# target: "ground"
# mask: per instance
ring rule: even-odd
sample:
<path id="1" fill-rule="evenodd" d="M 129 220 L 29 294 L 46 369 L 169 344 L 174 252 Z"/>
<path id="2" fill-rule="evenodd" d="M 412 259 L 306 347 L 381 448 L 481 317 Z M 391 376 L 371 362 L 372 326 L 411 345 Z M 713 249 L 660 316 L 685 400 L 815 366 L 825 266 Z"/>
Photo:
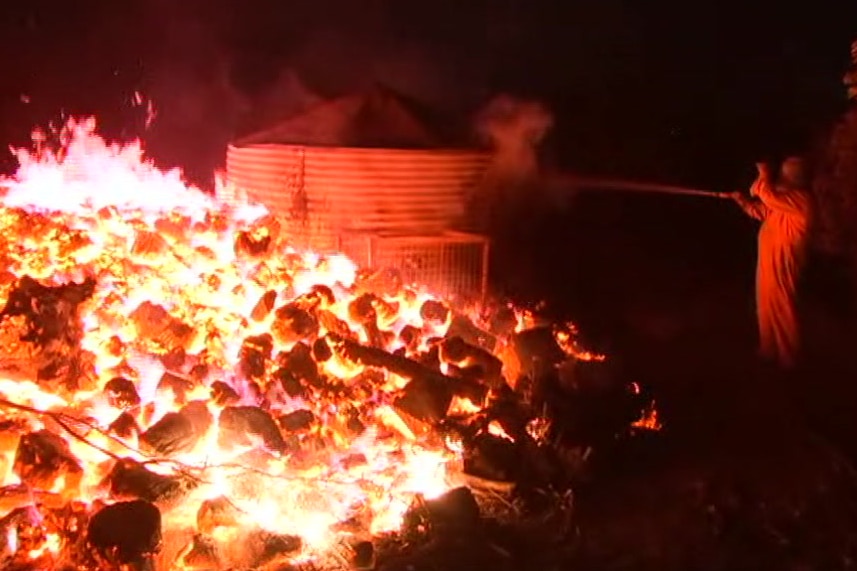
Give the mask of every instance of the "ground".
<path id="1" fill-rule="evenodd" d="M 523 296 L 544 296 L 557 313 L 575 317 L 585 335 L 621 362 L 624 373 L 654 389 L 665 426 L 659 437 L 633 445 L 601 465 L 591 484 L 576 491 L 578 536 L 561 568 L 620 570 L 849 569 L 857 565 L 857 478 L 852 464 L 857 455 L 857 419 L 853 413 L 857 398 L 850 375 L 848 339 L 823 319 L 817 319 L 812 329 L 814 355 L 800 371 L 786 377 L 764 369 L 756 362 L 753 299 L 754 227 L 726 205 L 669 199 L 613 198 L 580 200 L 544 242 L 551 245 L 540 252 L 530 249 L 531 281 L 517 283 Z"/>

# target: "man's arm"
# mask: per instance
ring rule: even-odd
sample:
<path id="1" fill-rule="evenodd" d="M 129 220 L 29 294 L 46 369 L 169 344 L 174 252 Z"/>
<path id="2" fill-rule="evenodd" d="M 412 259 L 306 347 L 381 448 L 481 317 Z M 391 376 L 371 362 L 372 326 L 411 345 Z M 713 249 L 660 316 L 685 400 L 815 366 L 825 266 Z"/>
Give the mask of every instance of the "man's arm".
<path id="1" fill-rule="evenodd" d="M 762 221 L 766 217 L 768 210 L 767 206 L 758 198 L 751 197 L 739 192 L 735 192 L 730 195 L 733 199 L 742 209 L 746 214 L 755 219 Z"/>
<path id="2" fill-rule="evenodd" d="M 785 212 L 790 214 L 805 215 L 809 212 L 810 202 L 809 194 L 805 191 L 798 189 L 794 189 L 783 187 L 775 188 L 769 179 L 765 178 L 760 180 L 756 190 L 756 195 L 761 202 L 767 209 Z"/>

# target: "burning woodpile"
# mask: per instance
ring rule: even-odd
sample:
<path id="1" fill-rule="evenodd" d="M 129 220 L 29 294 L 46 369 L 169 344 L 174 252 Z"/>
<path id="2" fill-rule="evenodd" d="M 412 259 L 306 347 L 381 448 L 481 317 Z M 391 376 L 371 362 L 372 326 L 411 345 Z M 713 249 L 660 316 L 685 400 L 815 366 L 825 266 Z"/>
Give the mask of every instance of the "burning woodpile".
<path id="1" fill-rule="evenodd" d="M 452 306 L 386 275 L 366 275 L 343 257 L 294 252 L 281 239 L 279 223 L 258 207 L 226 208 L 182 184 L 177 173 L 161 173 L 143 161 L 139 146 L 109 146 L 94 133 L 94 122 L 68 123 L 61 153 L 19 154 L 21 171 L 9 181 L 0 214 L 0 299 L 5 300 L 0 316 L 0 563 L 6 569 L 271 569 L 302 564 L 371 567 L 376 559 L 375 542 L 391 535 L 457 529 L 483 517 L 469 485 L 505 492 L 527 480 L 552 486 L 559 464 L 546 451 L 548 438 L 585 433 L 574 427 L 555 430 L 545 414 L 553 390 L 578 390 L 585 366 L 601 360 L 577 348 L 572 330 L 529 324 L 524 313 L 505 307 L 481 314 Z M 617 424 L 627 427 L 639 411 L 625 405 Z"/>

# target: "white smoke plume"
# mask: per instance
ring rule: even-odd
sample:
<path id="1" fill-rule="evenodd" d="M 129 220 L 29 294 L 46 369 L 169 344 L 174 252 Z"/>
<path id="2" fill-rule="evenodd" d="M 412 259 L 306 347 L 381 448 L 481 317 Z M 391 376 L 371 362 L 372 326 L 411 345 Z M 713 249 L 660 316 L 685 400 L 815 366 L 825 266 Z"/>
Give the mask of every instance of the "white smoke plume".
<path id="1" fill-rule="evenodd" d="M 537 179 L 539 172 L 538 151 L 541 143 L 554 124 L 553 115 L 545 105 L 537 101 L 524 100 L 505 95 L 500 95 L 491 100 L 478 115 L 476 121 L 476 132 L 484 142 L 490 145 L 495 154 L 495 159 L 491 169 L 493 178 L 497 177 L 511 184 L 516 184 Z"/>
<path id="2" fill-rule="evenodd" d="M 539 146 L 554 124 L 553 114 L 545 105 L 537 101 L 520 99 L 507 95 L 499 95 L 490 101 L 476 116 L 475 125 L 476 133 L 482 141 L 492 149 L 494 156 L 482 183 L 476 187 L 468 198 L 469 226 L 478 231 L 488 231 L 492 227 L 504 224 L 503 220 L 520 205 L 534 202 L 538 199 L 531 194 L 540 184 Z"/>

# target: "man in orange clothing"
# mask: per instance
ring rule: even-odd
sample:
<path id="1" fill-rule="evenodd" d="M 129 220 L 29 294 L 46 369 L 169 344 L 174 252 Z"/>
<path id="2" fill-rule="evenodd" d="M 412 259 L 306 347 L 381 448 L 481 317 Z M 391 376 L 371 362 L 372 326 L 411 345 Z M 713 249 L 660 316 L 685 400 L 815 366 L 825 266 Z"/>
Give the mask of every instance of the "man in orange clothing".
<path id="1" fill-rule="evenodd" d="M 798 285 L 805 261 L 811 203 L 806 187 L 804 167 L 801 159 L 793 157 L 783 162 L 778 179 L 774 180 L 766 164 L 757 164 L 758 177 L 751 187 L 749 196 L 739 192 L 733 193 L 732 197 L 748 215 L 762 222 L 758 237 L 758 254 L 756 280 L 760 347 L 762 357 L 785 368 L 793 366 L 797 357 L 800 341 L 796 303 Z"/>

